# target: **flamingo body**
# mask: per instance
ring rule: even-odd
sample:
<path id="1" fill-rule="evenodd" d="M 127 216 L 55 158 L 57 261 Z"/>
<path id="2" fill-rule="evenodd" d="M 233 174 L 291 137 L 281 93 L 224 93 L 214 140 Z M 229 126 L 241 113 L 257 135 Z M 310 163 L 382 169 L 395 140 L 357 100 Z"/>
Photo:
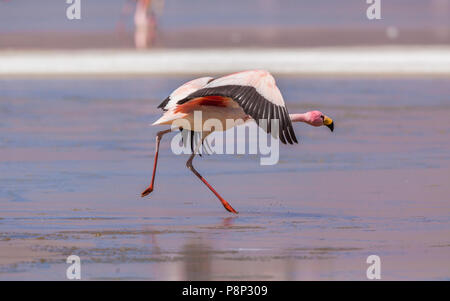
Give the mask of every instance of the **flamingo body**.
<path id="1" fill-rule="evenodd" d="M 272 121 L 270 120 L 279 120 L 280 124 L 278 136 L 283 143 L 297 143 L 297 139 L 293 130 L 290 118 L 282 96 L 273 77 L 269 72 L 262 70 L 251 70 L 232 74 L 216 79 L 207 77 L 194 80 L 183 85 L 172 93 L 159 107 L 167 110 L 161 118 L 152 125 L 168 124 L 177 119 L 183 118 L 190 122 L 193 130 L 193 111 L 202 111 L 204 120 L 214 118 L 221 121 L 223 131 L 228 129 L 226 119 L 238 119 L 247 120 L 254 119 L 258 124 L 260 120 Z M 269 134 L 271 130 L 270 123 L 266 129 Z"/>

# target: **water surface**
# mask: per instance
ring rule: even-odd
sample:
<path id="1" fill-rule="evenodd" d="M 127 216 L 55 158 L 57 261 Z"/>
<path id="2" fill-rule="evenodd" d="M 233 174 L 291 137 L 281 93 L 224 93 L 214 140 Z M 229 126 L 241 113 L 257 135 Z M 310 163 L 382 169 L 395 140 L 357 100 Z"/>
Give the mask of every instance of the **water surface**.
<path id="1" fill-rule="evenodd" d="M 195 160 L 196 167 L 240 213 L 236 216 L 226 212 L 215 197 L 185 167 L 186 156 L 175 156 L 169 149 L 170 136 L 166 137 L 162 144 L 155 191 L 146 199 L 139 196 L 150 180 L 156 128 L 148 126 L 161 114 L 155 107 L 172 89 L 187 79 L 183 77 L 149 77 L 116 79 L 66 79 L 0 80 L 0 279 L 65 279 L 67 265 L 64 258 L 74 253 L 82 259 L 82 278 L 88 280 L 113 279 L 179 280 L 186 279 L 239 280 L 366 280 L 366 257 L 374 253 L 382 258 L 382 279 L 408 280 L 419 279 L 449 280 L 450 262 L 450 210 L 448 181 L 450 176 L 450 81 L 446 79 L 345 79 L 280 77 L 278 81 L 291 113 L 319 109 L 336 120 L 336 130 L 332 134 L 325 128 L 312 128 L 302 124 L 294 125 L 300 145 L 282 147 L 279 165 L 261 167 L 257 156 L 218 155 L 204 156 Z"/>

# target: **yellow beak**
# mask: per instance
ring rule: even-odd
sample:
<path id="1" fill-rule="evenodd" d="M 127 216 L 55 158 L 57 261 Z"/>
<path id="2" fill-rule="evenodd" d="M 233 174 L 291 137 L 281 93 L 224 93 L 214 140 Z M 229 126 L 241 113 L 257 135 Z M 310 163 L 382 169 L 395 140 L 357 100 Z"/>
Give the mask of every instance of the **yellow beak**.
<path id="1" fill-rule="evenodd" d="M 324 118 L 323 124 L 326 126 L 333 132 L 334 128 L 334 123 L 332 119 L 326 116 Z"/>

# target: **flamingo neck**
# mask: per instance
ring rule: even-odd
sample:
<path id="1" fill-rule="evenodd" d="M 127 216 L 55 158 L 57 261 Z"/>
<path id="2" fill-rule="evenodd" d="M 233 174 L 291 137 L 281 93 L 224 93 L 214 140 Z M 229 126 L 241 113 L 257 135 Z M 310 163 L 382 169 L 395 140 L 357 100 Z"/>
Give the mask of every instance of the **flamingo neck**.
<path id="1" fill-rule="evenodd" d="M 310 120 L 309 115 L 308 113 L 300 113 L 298 114 L 289 114 L 289 116 L 292 122 L 302 122 L 310 124 Z"/>

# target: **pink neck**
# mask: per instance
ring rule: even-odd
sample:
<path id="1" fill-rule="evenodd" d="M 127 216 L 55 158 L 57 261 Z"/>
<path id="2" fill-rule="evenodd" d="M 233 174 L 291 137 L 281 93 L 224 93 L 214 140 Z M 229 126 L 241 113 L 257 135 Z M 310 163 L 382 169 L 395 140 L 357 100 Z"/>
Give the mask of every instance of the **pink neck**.
<path id="1" fill-rule="evenodd" d="M 303 113 L 299 114 L 289 114 L 289 116 L 292 122 L 300 122 L 309 123 L 309 117 L 307 113 Z"/>

